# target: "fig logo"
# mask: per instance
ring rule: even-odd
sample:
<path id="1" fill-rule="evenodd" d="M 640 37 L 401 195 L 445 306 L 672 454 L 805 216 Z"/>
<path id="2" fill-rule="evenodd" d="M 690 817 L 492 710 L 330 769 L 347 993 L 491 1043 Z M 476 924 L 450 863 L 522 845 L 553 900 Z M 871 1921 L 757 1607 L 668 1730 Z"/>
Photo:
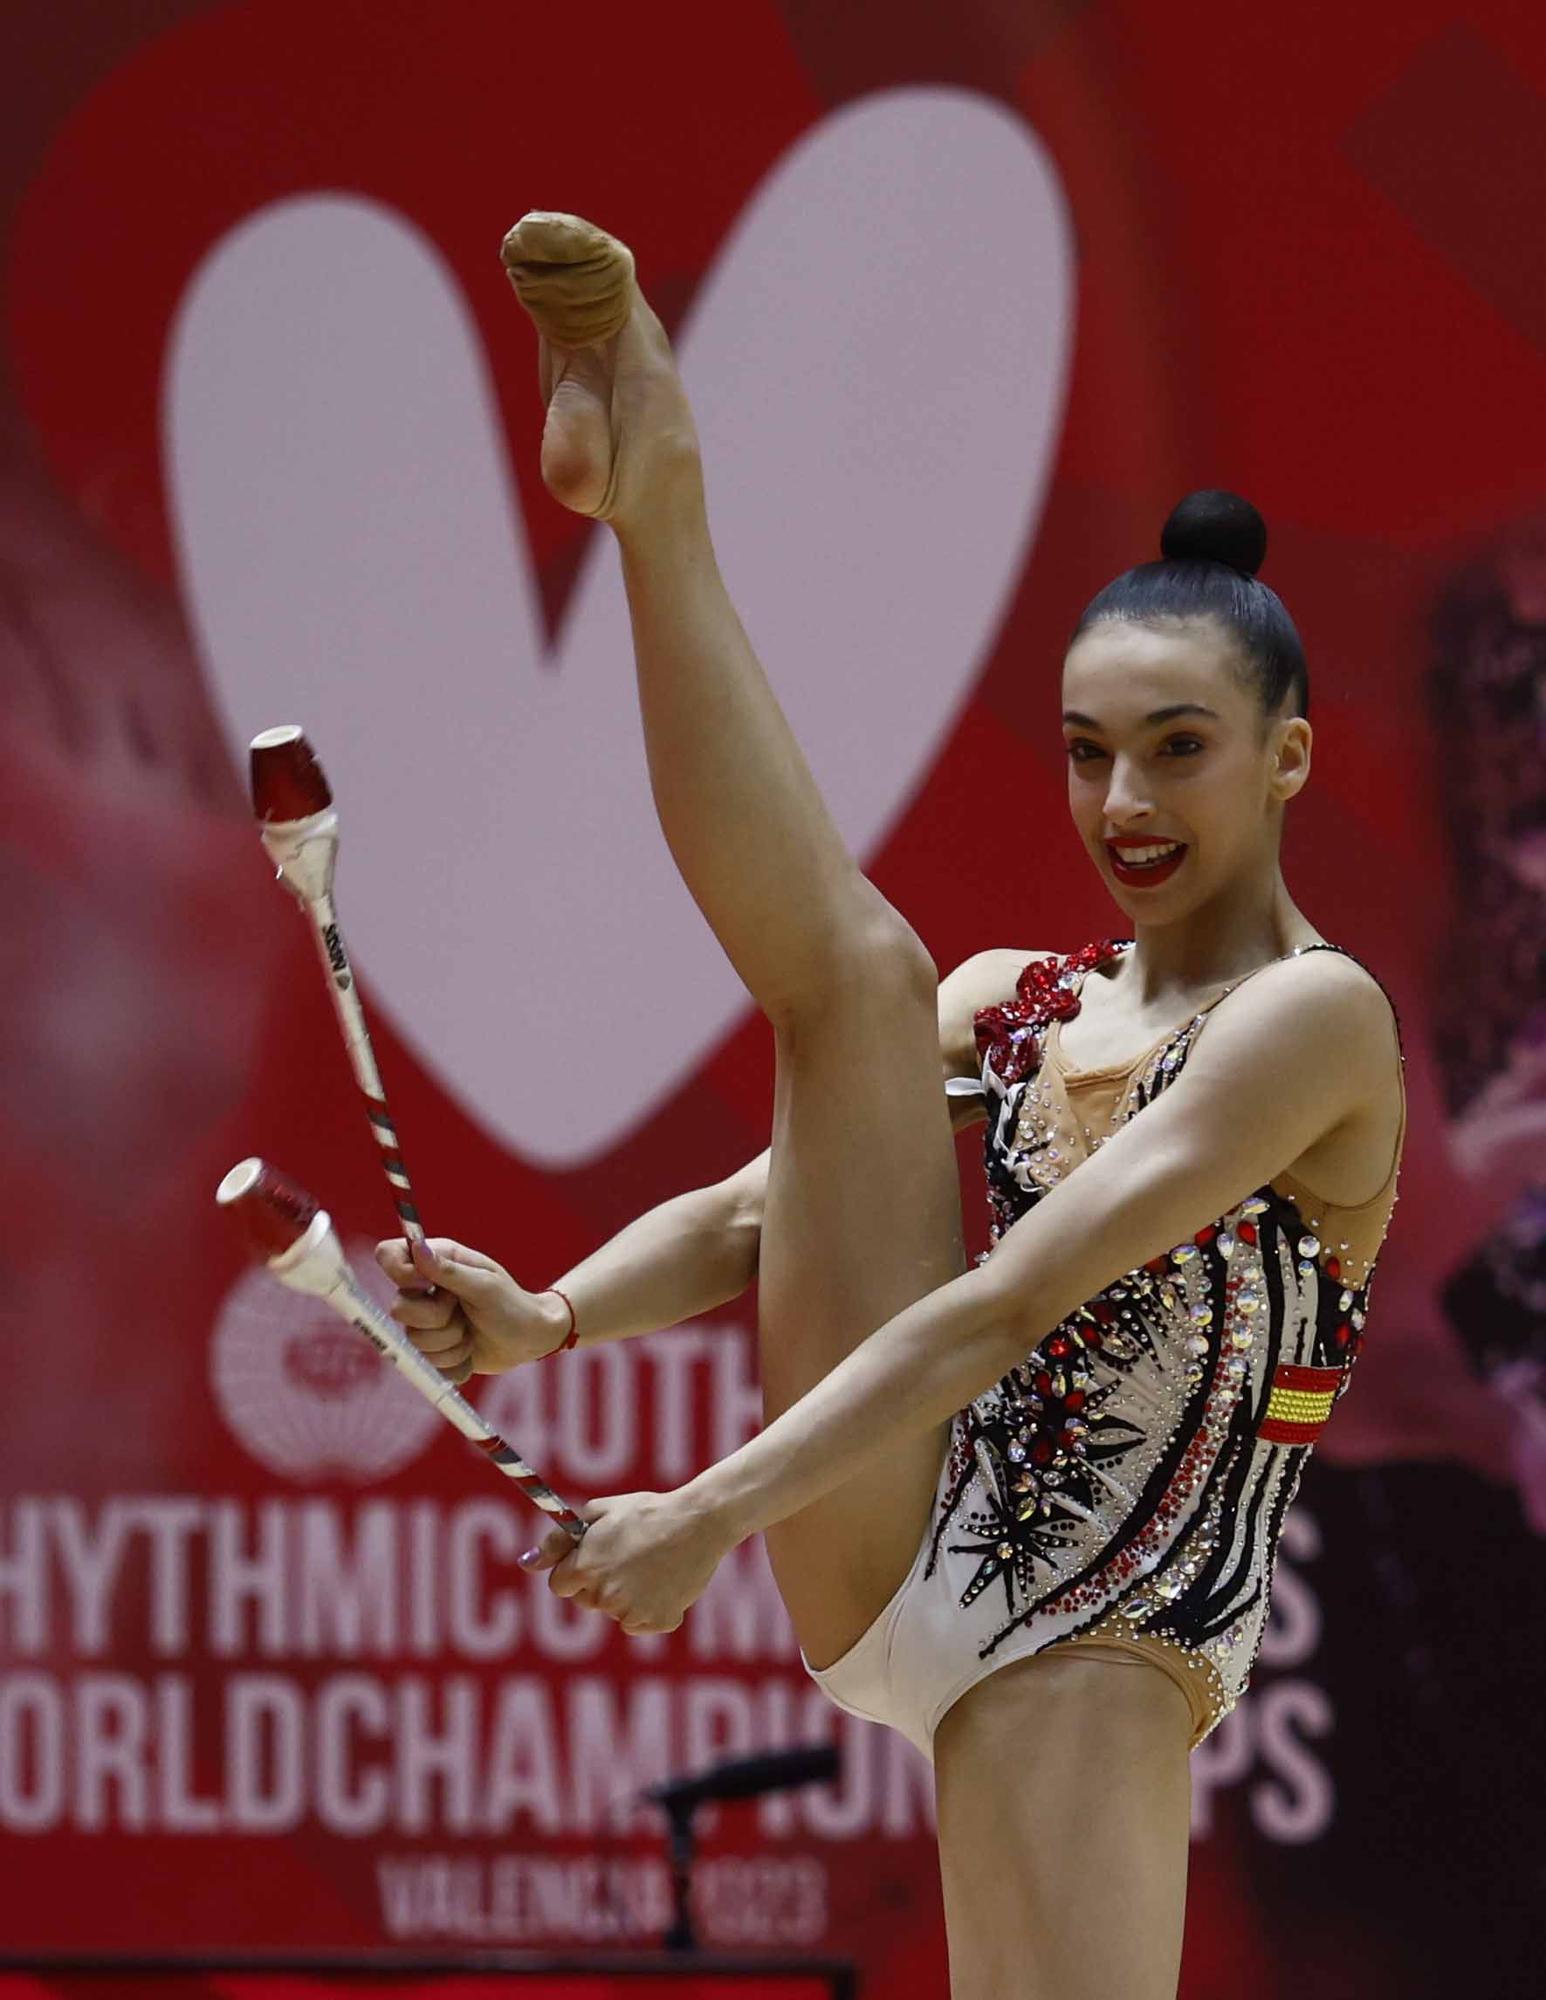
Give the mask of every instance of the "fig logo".
<path id="1" fill-rule="evenodd" d="M 633 681 L 626 600 L 609 535 L 596 531 L 550 642 L 481 333 L 442 249 L 390 205 L 318 189 L 257 208 L 214 246 L 185 287 L 166 352 L 162 412 L 170 509 L 184 603 L 234 757 L 280 713 L 303 719 L 338 794 L 352 941 L 376 997 L 431 1073 L 483 1128 L 535 1165 L 571 1167 L 608 1152 L 683 1087 L 748 1006 L 745 991 L 679 879 L 655 820 Z M 732 592 L 847 842 L 864 863 L 877 852 L 922 786 L 994 649 L 1041 514 L 1062 424 L 1075 301 L 1073 232 L 1055 163 L 1027 123 L 999 101 L 954 87 L 883 90 L 828 114 L 772 162 L 704 273 L 675 344 L 704 444 L 716 540 Z M 530 383 L 535 343 L 513 298 L 497 365 Z M 552 1059 L 615 1041 L 620 975 L 630 996 L 625 1063 Z M 528 160 L 512 188 L 552 172 Z"/>
<path id="2" fill-rule="evenodd" d="M 286 1290 L 261 1269 L 248 1269 L 237 1279 L 217 1315 L 210 1348 L 211 1387 L 224 1422 L 251 1456 L 273 1474 L 302 1483 L 341 1479 L 365 1485 L 403 1469 L 418 1456 L 440 1426 L 434 1410 L 373 1351 L 365 1339 L 316 1301 Z M 347 1245 L 351 1263 L 368 1291 L 385 1305 L 395 1296 L 363 1240 Z"/>
<path id="3" fill-rule="evenodd" d="M 285 1374 L 294 1385 L 324 1399 L 347 1399 L 378 1372 L 370 1352 L 358 1338 L 349 1338 L 348 1330 L 339 1324 L 331 1324 L 294 1336 L 283 1343 L 283 1364 Z"/>

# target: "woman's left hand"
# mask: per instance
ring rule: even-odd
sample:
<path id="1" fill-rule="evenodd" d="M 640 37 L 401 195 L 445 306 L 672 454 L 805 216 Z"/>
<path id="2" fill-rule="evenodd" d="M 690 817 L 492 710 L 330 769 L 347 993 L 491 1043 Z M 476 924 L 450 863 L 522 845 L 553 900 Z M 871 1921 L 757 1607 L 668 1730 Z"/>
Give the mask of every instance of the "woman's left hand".
<path id="1" fill-rule="evenodd" d="M 554 1530 L 518 1560 L 529 1571 L 548 1571 L 551 1590 L 613 1617 L 630 1635 L 677 1630 L 688 1608 L 705 1589 L 721 1559 L 735 1543 L 722 1521 L 686 1488 L 666 1493 L 639 1492 L 595 1500 L 579 1509 L 589 1526 L 578 1547 L 562 1530 Z"/>

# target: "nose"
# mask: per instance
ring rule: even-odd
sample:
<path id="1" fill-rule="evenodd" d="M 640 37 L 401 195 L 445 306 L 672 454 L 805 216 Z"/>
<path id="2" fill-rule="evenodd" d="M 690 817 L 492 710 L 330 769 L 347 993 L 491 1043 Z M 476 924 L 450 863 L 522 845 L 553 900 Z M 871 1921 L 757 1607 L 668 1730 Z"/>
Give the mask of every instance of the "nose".
<path id="1" fill-rule="evenodd" d="M 1119 754 L 1113 759 L 1110 778 L 1104 801 L 1104 815 L 1108 827 L 1113 834 L 1122 833 L 1152 813 L 1152 804 L 1147 798 L 1140 769 L 1134 761 Z"/>

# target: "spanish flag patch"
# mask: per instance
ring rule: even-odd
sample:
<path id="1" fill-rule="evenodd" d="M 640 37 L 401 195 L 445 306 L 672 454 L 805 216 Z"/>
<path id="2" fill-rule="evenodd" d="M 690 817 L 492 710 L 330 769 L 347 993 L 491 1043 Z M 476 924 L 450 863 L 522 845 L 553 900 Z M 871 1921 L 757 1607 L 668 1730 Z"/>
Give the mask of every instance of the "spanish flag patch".
<path id="1" fill-rule="evenodd" d="M 1258 1435 L 1271 1443 L 1289 1445 L 1314 1444 L 1328 1421 L 1343 1374 L 1342 1368 L 1322 1368 L 1281 1364 L 1275 1370 L 1267 1407 Z"/>

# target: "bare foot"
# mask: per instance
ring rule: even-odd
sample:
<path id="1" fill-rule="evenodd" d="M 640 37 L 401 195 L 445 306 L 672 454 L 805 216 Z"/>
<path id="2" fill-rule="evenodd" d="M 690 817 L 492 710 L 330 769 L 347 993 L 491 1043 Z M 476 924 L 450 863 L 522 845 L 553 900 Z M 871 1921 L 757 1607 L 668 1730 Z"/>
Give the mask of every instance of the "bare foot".
<path id="1" fill-rule="evenodd" d="M 626 528 L 662 498 L 666 481 L 696 492 L 699 479 L 698 450 L 692 418 L 663 327 L 636 287 L 632 254 L 625 245 L 578 216 L 532 210 L 507 233 L 500 253 L 512 284 L 539 332 L 539 382 L 547 410 L 541 453 L 542 478 L 552 495 L 570 510 Z"/>

